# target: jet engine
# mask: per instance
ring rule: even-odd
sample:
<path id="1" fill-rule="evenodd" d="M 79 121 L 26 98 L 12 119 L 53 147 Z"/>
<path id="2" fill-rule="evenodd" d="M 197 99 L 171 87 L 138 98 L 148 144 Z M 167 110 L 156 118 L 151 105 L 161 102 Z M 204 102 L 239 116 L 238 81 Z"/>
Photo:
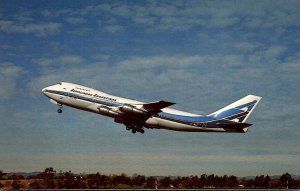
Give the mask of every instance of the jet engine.
<path id="1" fill-rule="evenodd" d="M 147 112 L 141 109 L 139 109 L 131 105 L 127 104 L 119 108 L 121 112 L 122 111 L 123 113 L 130 114 L 138 114 L 143 115 L 147 114 Z"/>
<path id="2" fill-rule="evenodd" d="M 100 114 L 112 117 L 118 116 L 120 114 L 118 113 L 115 111 L 114 111 L 111 109 L 107 107 L 103 106 L 99 106 L 98 108 L 97 106 L 98 111 Z"/>

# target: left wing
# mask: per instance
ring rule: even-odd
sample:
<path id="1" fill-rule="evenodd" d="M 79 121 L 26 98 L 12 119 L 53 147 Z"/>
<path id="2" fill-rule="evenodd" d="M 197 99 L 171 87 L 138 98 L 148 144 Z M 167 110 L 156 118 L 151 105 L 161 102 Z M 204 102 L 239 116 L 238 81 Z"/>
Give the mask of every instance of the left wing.
<path id="1" fill-rule="evenodd" d="M 162 111 L 160 110 L 171 105 L 175 104 L 175 103 L 164 101 L 156 101 L 158 102 L 153 102 L 141 104 L 123 104 L 125 105 L 119 107 L 119 109 L 122 113 L 122 116 L 115 118 L 116 122 L 125 124 L 125 126 L 129 129 L 135 128 L 140 130 L 143 126 L 146 120 L 152 116 Z"/>
<path id="2" fill-rule="evenodd" d="M 124 104 L 124 105 L 119 107 L 119 110 L 125 114 L 125 115 L 132 114 L 141 114 L 149 117 L 154 114 L 161 112 L 161 108 L 162 109 L 171 105 L 175 104 L 175 103 L 164 101 L 156 101 L 158 102 L 153 102 L 141 104 L 132 104 L 134 105 L 128 104 Z"/>
<path id="3" fill-rule="evenodd" d="M 175 104 L 176 103 L 165 101 L 156 101 L 158 102 L 153 102 L 144 104 L 143 103 L 142 108 L 146 110 L 150 113 L 152 114 L 156 114 L 162 111 L 160 110 L 167 107 L 168 107 Z"/>

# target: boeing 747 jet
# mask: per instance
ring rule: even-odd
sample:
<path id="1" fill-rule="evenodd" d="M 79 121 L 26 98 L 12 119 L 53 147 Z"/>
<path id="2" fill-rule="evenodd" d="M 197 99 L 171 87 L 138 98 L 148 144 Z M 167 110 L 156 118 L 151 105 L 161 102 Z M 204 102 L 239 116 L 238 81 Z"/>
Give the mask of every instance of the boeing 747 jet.
<path id="1" fill-rule="evenodd" d="M 120 123 L 125 125 L 127 130 L 133 133 L 139 132 L 144 133 L 145 129 L 165 129 L 177 131 L 194 132 L 210 132 L 243 133 L 248 132 L 248 127 L 253 124 L 245 123 L 249 116 L 257 105 L 261 98 L 261 97 L 253 95 L 249 95 L 213 113 L 206 115 L 200 115 L 181 111 L 169 108 L 168 107 L 176 103 L 165 101 L 158 101 L 146 103 L 138 101 L 110 95 L 94 89 L 71 83 L 63 82 L 42 89 L 42 91 L 50 100 L 50 101 L 58 106 L 58 113 L 62 113 L 63 106 L 69 106 L 78 109 L 96 113 L 113 118 L 115 122 Z"/>

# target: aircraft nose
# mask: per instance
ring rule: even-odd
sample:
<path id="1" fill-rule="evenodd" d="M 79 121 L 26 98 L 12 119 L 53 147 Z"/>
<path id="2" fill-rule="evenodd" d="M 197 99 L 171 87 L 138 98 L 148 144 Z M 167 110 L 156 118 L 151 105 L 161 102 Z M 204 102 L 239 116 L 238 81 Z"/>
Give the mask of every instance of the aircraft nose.
<path id="1" fill-rule="evenodd" d="M 46 89 L 47 88 L 43 88 L 42 91 L 42 93 L 45 93 Z"/>

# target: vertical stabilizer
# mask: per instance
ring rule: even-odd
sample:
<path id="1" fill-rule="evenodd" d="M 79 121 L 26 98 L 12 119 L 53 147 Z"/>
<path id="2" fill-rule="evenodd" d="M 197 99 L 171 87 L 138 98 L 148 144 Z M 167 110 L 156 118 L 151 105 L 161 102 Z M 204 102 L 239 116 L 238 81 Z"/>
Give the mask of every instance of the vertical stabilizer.
<path id="1" fill-rule="evenodd" d="M 241 123 L 245 123 L 245 122 L 257 105 L 261 99 L 261 97 L 253 95 L 249 95 L 245 97 L 221 109 L 211 114 L 210 115 L 210 116 L 214 116 L 215 118 L 222 119 L 226 119 L 232 121 Z"/>

